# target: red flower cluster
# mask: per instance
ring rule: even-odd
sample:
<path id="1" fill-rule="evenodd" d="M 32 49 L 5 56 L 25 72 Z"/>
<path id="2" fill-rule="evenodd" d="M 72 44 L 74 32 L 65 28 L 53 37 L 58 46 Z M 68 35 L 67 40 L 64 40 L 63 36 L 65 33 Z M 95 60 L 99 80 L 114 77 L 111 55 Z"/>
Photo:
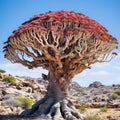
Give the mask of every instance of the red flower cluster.
<path id="1" fill-rule="evenodd" d="M 77 34 L 78 31 L 88 32 L 92 32 L 94 33 L 93 36 L 97 39 L 106 40 L 106 41 L 111 39 L 113 40 L 117 40 L 110 35 L 109 35 L 107 30 L 101 25 L 99 23 L 80 13 L 78 13 L 71 11 L 66 11 L 60 10 L 62 11 L 50 11 L 44 14 L 41 14 L 33 16 L 31 19 L 23 23 L 22 26 L 19 27 L 18 30 L 14 31 L 12 35 L 9 37 L 13 37 L 19 35 L 21 33 L 26 31 L 27 30 L 34 30 L 38 32 L 45 32 L 49 30 L 54 31 L 57 24 L 59 27 L 59 31 L 62 31 L 64 35 L 69 34 Z M 75 25 L 76 23 L 77 27 L 75 26 L 66 30 L 67 31 L 62 30 L 63 28 L 63 24 L 67 23 L 65 24 L 67 24 L 71 23 Z M 58 33 L 60 32 L 56 31 L 58 35 Z M 65 32 L 67 33 L 64 33 Z"/>

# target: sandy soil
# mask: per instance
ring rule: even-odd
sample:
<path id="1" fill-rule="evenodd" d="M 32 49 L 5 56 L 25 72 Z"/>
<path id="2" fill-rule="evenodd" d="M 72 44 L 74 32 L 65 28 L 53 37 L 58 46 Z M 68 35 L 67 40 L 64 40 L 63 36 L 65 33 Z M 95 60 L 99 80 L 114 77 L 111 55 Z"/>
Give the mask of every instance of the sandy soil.
<path id="1" fill-rule="evenodd" d="M 97 108 L 89 108 L 91 109 L 87 109 L 87 110 L 84 114 L 88 115 L 92 116 L 90 115 L 95 115 L 99 116 L 102 120 L 120 120 L 120 108 L 113 109 L 109 108 L 107 112 L 101 112 L 99 108 L 95 109 Z"/>
<path id="2" fill-rule="evenodd" d="M 114 109 L 109 108 L 107 112 L 101 112 L 99 108 L 88 108 L 86 112 L 82 113 L 85 114 L 87 117 L 88 115 L 91 116 L 96 115 L 100 117 L 101 119 L 102 120 L 120 120 L 120 108 Z M 33 117 L 27 118 L 20 118 L 16 116 L 17 117 L 13 116 L 15 117 L 11 116 L 3 116 L 5 117 L 0 117 L 0 120 L 50 120 L 52 119 L 44 118 L 38 118 L 40 117 L 36 118 L 31 118 Z M 64 120 L 62 118 L 58 118 L 60 119 L 56 119 L 59 120 Z"/>

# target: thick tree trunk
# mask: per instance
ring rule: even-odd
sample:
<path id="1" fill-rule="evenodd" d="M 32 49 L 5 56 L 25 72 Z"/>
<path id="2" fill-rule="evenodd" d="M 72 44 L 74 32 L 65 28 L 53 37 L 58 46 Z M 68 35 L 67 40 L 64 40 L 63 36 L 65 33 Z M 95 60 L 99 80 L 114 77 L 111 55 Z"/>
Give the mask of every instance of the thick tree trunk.
<path id="1" fill-rule="evenodd" d="M 51 97 L 55 99 L 55 101 L 58 101 L 65 98 L 68 94 L 68 88 L 70 85 L 70 81 L 66 74 L 57 74 L 54 72 L 50 72 L 48 76 L 49 82 L 49 84 L 47 88 L 47 92 L 46 97 Z"/>
<path id="2" fill-rule="evenodd" d="M 55 76 L 54 76 L 53 72 L 52 74 L 50 73 L 48 77 L 49 79 L 49 84 L 47 88 L 47 92 L 44 98 L 33 105 L 31 109 L 29 110 L 24 111 L 21 115 L 26 116 L 31 115 L 35 116 L 37 115 L 50 117 L 56 120 L 59 118 L 62 118 L 68 120 L 74 120 L 76 119 L 85 120 L 85 116 L 84 118 L 83 115 L 79 114 L 79 113 L 75 108 L 72 103 L 68 98 L 68 88 L 70 84 L 70 80 L 61 74 L 59 74 Z"/>

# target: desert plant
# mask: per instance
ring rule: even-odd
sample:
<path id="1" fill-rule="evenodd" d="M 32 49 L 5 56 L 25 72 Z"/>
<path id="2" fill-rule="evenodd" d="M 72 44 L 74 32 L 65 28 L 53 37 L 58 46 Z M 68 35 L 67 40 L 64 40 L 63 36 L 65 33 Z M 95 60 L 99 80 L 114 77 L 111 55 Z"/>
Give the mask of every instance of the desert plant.
<path id="1" fill-rule="evenodd" d="M 113 99 L 117 99 L 118 98 L 118 94 L 117 94 L 113 92 L 110 97 Z"/>
<path id="2" fill-rule="evenodd" d="M 87 120 L 102 120 L 99 116 L 95 115 L 90 116 L 89 114 L 86 119 Z"/>
<path id="3" fill-rule="evenodd" d="M 31 107 L 33 103 L 33 102 L 30 98 L 26 97 L 15 97 L 14 99 L 19 101 L 22 102 L 24 108 L 26 109 Z"/>
<path id="4" fill-rule="evenodd" d="M 12 99 L 3 100 L 3 104 L 7 105 L 8 106 L 19 107 L 23 107 L 25 105 L 23 103 L 19 101 L 14 99 L 15 98 L 10 98 Z"/>
<path id="5" fill-rule="evenodd" d="M 79 109 L 80 112 L 83 113 L 87 111 L 87 108 L 84 106 L 80 106 Z"/>
<path id="6" fill-rule="evenodd" d="M 5 73 L 7 71 L 0 69 L 0 73 Z"/>
<path id="7" fill-rule="evenodd" d="M 107 112 L 108 110 L 109 109 L 105 106 L 103 107 L 101 107 L 100 110 L 102 112 Z"/>
<path id="8" fill-rule="evenodd" d="M 119 95 L 117 96 L 120 96 L 120 89 L 117 90 L 112 93 Z"/>
<path id="9" fill-rule="evenodd" d="M 82 95 L 83 95 L 87 94 L 85 89 L 81 87 L 77 89 L 78 92 Z"/>
<path id="10" fill-rule="evenodd" d="M 3 79 L 3 81 L 12 82 L 12 83 L 16 82 L 16 78 L 13 76 L 4 76 Z"/>
<path id="11" fill-rule="evenodd" d="M 120 89 L 113 91 L 110 96 L 112 99 L 117 99 L 118 97 L 119 95 L 120 97 Z"/>
<path id="12" fill-rule="evenodd" d="M 81 87 L 77 89 L 77 91 L 82 93 L 85 92 L 85 89 Z"/>

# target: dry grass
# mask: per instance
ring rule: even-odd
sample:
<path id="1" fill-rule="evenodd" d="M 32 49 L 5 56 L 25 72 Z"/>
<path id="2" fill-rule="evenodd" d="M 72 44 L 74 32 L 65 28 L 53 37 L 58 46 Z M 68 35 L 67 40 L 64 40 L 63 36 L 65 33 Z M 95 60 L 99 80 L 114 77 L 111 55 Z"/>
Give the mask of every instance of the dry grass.
<path id="1" fill-rule="evenodd" d="M 111 120 L 111 118 L 114 118 L 114 120 L 120 120 L 120 107 L 119 109 L 117 108 L 118 109 L 109 108 L 107 112 L 101 112 L 99 108 L 91 108 L 87 109 L 87 111 L 85 113 L 85 114 L 90 116 L 91 115 L 95 115 L 99 116 L 102 120 Z"/>

